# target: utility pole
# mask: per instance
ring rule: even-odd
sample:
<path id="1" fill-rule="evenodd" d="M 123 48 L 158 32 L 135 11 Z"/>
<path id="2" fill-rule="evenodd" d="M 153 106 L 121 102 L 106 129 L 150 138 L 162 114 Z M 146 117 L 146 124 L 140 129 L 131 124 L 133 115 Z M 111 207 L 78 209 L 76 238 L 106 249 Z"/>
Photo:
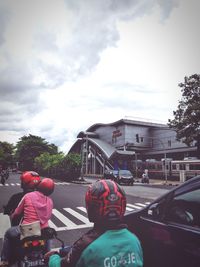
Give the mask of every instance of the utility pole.
<path id="1" fill-rule="evenodd" d="M 86 134 L 86 176 L 88 173 L 88 148 L 89 150 L 88 145 L 88 134 Z"/>
<path id="2" fill-rule="evenodd" d="M 158 138 L 155 138 L 151 137 L 149 138 L 153 141 L 154 140 L 158 140 L 161 144 L 163 146 L 164 152 L 164 168 L 165 182 L 167 185 L 167 172 L 166 165 L 167 159 L 166 155 L 165 146 L 162 140 Z M 153 147 L 153 144 L 152 145 Z"/>

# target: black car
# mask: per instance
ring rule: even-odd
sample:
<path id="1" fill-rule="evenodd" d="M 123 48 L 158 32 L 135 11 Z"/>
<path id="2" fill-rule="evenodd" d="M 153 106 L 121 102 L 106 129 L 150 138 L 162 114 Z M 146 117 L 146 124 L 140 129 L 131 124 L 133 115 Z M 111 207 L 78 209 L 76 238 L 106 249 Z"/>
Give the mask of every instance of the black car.
<path id="1" fill-rule="evenodd" d="M 147 267 L 194 267 L 200 266 L 200 176 L 197 176 L 174 188 L 150 204 L 142 210 L 130 213 L 125 216 L 125 220 L 128 225 L 130 230 L 136 234 L 140 240 L 144 251 L 144 266 Z"/>
<path id="2" fill-rule="evenodd" d="M 110 179 L 116 181 L 118 176 L 118 170 L 105 170 L 104 174 L 104 178 L 106 179 Z"/>
<path id="3" fill-rule="evenodd" d="M 119 170 L 116 181 L 120 184 L 122 183 L 130 185 L 133 185 L 134 181 L 133 174 L 128 170 Z"/>

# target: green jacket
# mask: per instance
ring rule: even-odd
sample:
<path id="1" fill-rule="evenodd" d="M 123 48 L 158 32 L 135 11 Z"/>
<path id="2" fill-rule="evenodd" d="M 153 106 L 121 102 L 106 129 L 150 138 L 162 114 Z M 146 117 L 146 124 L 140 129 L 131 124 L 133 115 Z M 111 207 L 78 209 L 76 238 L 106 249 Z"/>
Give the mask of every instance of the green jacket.
<path id="1" fill-rule="evenodd" d="M 137 237 L 125 228 L 124 229 L 114 230 L 108 230 L 87 246 L 83 251 L 75 267 L 134 267 L 139 267 L 143 266 L 143 255 L 141 246 L 139 241 Z M 50 257 L 49 266 L 52 267 L 60 267 L 60 258 L 57 254 Z"/>

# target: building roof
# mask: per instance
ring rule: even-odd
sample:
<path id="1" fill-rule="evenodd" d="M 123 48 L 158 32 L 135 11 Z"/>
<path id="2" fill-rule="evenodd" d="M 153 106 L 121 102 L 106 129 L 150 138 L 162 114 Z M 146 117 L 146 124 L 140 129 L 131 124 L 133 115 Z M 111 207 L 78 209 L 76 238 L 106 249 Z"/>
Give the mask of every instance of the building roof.
<path id="1" fill-rule="evenodd" d="M 95 138 L 88 138 L 88 142 L 89 141 L 94 144 L 102 151 L 103 151 L 103 152 L 107 158 L 110 158 L 112 155 L 116 150 L 113 146 L 107 143 L 102 140 Z"/>
<path id="2" fill-rule="evenodd" d="M 135 120 L 125 119 L 120 119 L 120 120 L 110 123 L 105 124 L 103 123 L 98 123 L 94 124 L 87 129 L 87 132 L 92 132 L 96 130 L 98 128 L 104 126 L 102 127 L 109 126 L 114 126 L 116 127 L 123 124 L 135 125 L 146 126 L 154 128 L 158 127 L 161 128 L 170 128 L 166 125 L 168 124 L 164 124 L 144 121 Z"/>

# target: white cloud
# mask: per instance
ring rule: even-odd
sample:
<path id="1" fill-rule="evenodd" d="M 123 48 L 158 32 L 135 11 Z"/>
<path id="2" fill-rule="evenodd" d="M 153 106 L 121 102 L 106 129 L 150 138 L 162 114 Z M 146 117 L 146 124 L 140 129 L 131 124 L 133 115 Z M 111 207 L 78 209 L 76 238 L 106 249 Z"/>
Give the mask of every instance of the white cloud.
<path id="1" fill-rule="evenodd" d="M 198 0 L 169 1 L 159 0 L 126 0 L 122 1 L 106 0 L 78 0 L 74 1 L 66 0 L 48 0 L 40 1 L 20 0 L 16 2 L 9 0 L 3 0 L 0 4 L 0 113 L 0 141 L 16 142 L 21 137 L 30 133 L 38 135 L 59 146 L 60 150 L 67 152 L 73 144 L 79 131 L 85 130 L 94 123 L 109 123 L 127 116 L 131 116 L 167 122 L 168 118 L 172 117 L 181 95 L 178 83 L 183 81 L 184 77 L 198 72 L 200 68 L 198 31 L 199 19 L 198 13 L 200 5 Z"/>

